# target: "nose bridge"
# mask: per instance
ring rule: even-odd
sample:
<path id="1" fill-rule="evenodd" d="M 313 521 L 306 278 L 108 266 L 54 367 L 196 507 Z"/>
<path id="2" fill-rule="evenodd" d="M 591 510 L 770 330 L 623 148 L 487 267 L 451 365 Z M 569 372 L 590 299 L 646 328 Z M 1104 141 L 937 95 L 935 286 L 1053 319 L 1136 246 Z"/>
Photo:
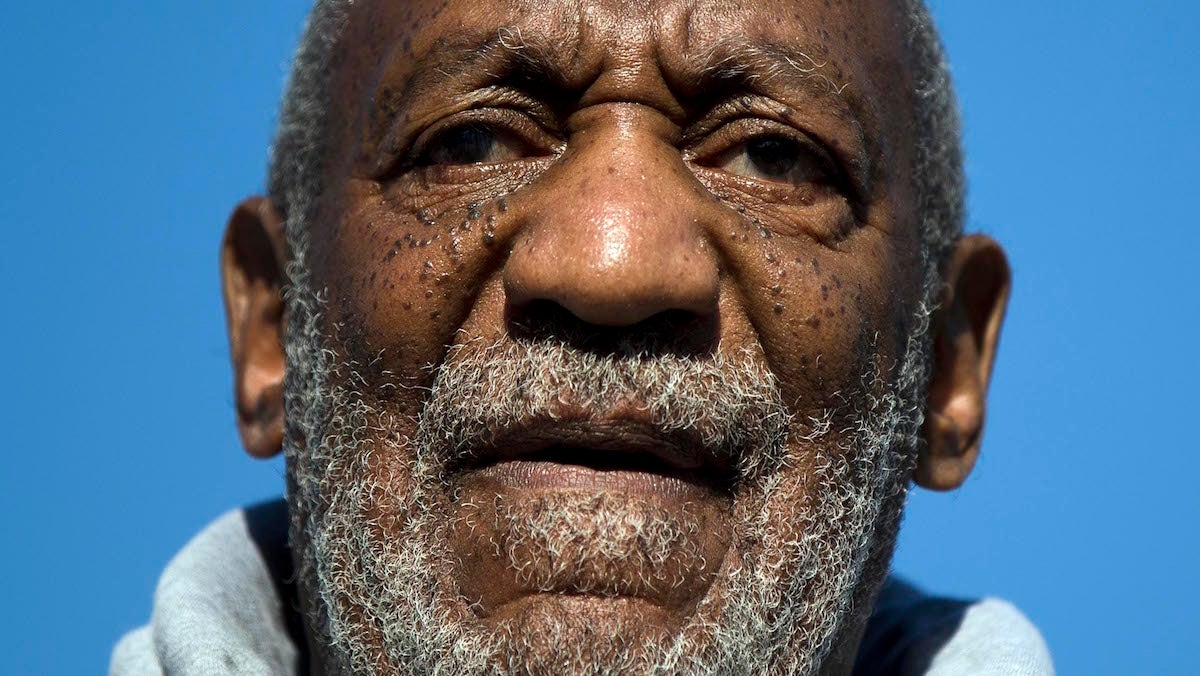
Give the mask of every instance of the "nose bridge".
<path id="1" fill-rule="evenodd" d="M 692 179 L 675 148 L 665 139 L 637 125 L 614 121 L 581 129 L 573 135 L 568 156 L 543 177 L 542 198 L 517 239 L 503 275 L 509 303 L 520 306 L 535 301 L 552 301 L 587 323 L 610 326 L 631 325 L 665 311 L 680 310 L 703 316 L 715 311 L 718 288 L 717 265 L 704 240 Z"/>

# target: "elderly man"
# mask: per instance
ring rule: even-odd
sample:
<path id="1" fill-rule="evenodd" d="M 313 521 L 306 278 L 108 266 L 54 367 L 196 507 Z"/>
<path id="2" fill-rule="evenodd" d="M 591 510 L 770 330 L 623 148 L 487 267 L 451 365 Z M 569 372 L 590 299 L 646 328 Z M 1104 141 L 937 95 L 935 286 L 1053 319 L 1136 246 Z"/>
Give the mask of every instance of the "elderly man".
<path id="1" fill-rule="evenodd" d="M 979 450 L 987 386 L 1009 287 L 1006 257 L 994 240 L 961 234 L 963 190 L 956 107 L 935 31 L 920 1 L 535 0 L 469 1 L 322 0 L 314 10 L 287 89 L 265 197 L 246 200 L 232 215 L 221 254 L 240 432 L 251 456 L 287 455 L 288 501 L 231 513 L 202 534 L 175 559 L 160 582 L 151 626 L 130 634 L 114 653 L 113 673 L 519 674 L 1045 674 L 1053 670 L 1037 632 L 1007 603 L 936 600 L 886 576 L 908 486 L 954 489 L 968 476 Z"/>

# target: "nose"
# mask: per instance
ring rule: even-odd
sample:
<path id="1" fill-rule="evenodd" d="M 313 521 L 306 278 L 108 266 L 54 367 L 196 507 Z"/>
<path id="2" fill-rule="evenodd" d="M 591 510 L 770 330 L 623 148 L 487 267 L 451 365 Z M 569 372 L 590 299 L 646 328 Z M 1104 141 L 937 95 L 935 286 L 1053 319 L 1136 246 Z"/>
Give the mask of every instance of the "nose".
<path id="1" fill-rule="evenodd" d="M 716 313 L 719 285 L 719 266 L 704 236 L 701 197 L 697 194 L 695 180 L 674 147 L 659 140 L 614 131 L 583 134 L 566 159 L 539 180 L 540 195 L 529 213 L 502 273 L 508 305 L 514 310 L 552 302 L 586 324 L 610 327 L 628 327 L 663 313 L 708 317 Z"/>

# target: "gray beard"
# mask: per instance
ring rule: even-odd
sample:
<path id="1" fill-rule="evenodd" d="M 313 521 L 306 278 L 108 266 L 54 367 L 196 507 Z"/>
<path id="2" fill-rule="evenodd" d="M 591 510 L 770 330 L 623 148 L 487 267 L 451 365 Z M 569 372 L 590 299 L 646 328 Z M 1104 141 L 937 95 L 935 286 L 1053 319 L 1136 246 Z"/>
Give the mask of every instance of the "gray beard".
<path id="1" fill-rule="evenodd" d="M 847 407 L 804 422 L 790 419 L 772 374 L 753 353 L 699 358 L 649 353 L 632 345 L 611 355 L 578 351 L 563 341 L 471 343 L 454 348 L 438 371 L 417 421 L 390 418 L 375 402 L 355 364 L 339 362 L 318 329 L 319 300 L 294 293 L 290 316 L 287 449 L 294 545 L 310 626 L 327 673 L 542 674 L 682 673 L 697 674 L 815 674 L 876 590 L 891 554 L 911 466 L 927 365 L 924 315 L 919 313 L 902 360 L 890 379 L 882 376 L 872 358 L 860 364 L 861 391 L 847 397 Z M 496 625 L 485 626 L 455 588 L 448 532 L 486 518 L 497 537 L 479 545 L 494 547 L 529 585 L 550 590 L 567 578 L 590 593 L 616 597 L 631 584 L 672 584 L 671 576 L 695 566 L 694 525 L 684 516 L 615 493 L 570 492 L 519 504 L 460 505 L 445 479 L 445 469 L 473 443 L 511 425 L 555 417 L 555 404 L 565 397 L 600 415 L 623 403 L 638 402 L 661 430 L 694 429 L 714 448 L 737 461 L 731 544 L 709 590 L 679 632 L 649 636 L 644 627 L 620 621 L 591 627 L 552 603 Z"/>

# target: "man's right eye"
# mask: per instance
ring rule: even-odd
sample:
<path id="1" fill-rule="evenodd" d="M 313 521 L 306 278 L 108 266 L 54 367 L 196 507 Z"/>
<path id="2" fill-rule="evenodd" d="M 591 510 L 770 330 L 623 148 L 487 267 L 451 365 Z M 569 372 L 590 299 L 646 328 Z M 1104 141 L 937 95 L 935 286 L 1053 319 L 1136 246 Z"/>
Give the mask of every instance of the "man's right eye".
<path id="1" fill-rule="evenodd" d="M 452 128 L 439 133 L 422 151 L 420 165 L 463 165 L 493 163 L 508 161 L 521 157 L 519 143 L 505 134 L 499 133 L 484 125 L 472 124 Z"/>

